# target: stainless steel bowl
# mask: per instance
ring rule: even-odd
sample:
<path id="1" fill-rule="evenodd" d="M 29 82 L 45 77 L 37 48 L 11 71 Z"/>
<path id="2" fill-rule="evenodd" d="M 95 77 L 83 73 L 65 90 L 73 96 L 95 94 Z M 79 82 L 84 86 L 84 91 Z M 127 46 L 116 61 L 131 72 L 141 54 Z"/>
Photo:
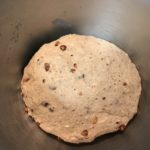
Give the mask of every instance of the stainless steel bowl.
<path id="1" fill-rule="evenodd" d="M 93 149 L 97 150 L 101 149 L 108 150 L 143 150 L 150 149 L 150 114 L 150 61 L 150 0 L 75 0 L 27 0 L 23 1 L 19 0 L 1 0 L 0 3 L 0 149 L 5 150 L 73 150 L 77 149 L 88 150 Z M 24 112 L 24 106 L 20 94 L 20 82 L 22 75 L 23 69 L 33 55 L 39 48 L 43 44 L 59 38 L 61 36 L 70 33 L 74 33 L 92 35 L 105 39 L 114 43 L 127 52 L 139 70 L 142 80 L 142 94 L 140 100 L 139 110 L 137 115 L 131 122 L 123 133 L 115 133 L 102 136 L 98 138 L 92 143 L 75 145 L 66 143 L 49 134 L 44 133 Z"/>

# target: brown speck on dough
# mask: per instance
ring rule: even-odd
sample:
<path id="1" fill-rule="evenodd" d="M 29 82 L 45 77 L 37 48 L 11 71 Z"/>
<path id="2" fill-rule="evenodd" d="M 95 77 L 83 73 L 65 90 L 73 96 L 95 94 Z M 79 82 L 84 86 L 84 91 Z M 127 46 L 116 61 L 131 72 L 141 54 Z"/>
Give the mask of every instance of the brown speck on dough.
<path id="1" fill-rule="evenodd" d="M 87 105 L 85 108 L 86 110 L 87 115 L 90 111 L 90 109 Z"/>
<path id="2" fill-rule="evenodd" d="M 72 57 L 73 55 L 74 54 L 69 55 Z"/>
<path id="3" fill-rule="evenodd" d="M 85 74 L 82 74 L 82 78 L 85 78 Z"/>
<path id="4" fill-rule="evenodd" d="M 105 98 L 107 97 L 102 97 L 103 100 L 107 99 Z"/>
<path id="5" fill-rule="evenodd" d="M 125 82 L 124 81 L 123 86 L 127 86 L 127 83 Z"/>
<path id="6" fill-rule="evenodd" d="M 82 92 L 79 92 L 79 96 L 82 96 Z"/>
<path id="7" fill-rule="evenodd" d="M 26 106 L 25 109 L 24 109 L 27 114 L 28 112 L 28 108 Z"/>
<path id="8" fill-rule="evenodd" d="M 81 133 L 82 136 L 88 136 L 88 130 L 83 130 Z"/>
<path id="9" fill-rule="evenodd" d="M 45 63 L 44 65 L 45 71 L 49 71 L 50 67 L 50 64 L 49 63 Z"/>
<path id="10" fill-rule="evenodd" d="M 104 58 L 101 58 L 101 60 L 104 60 Z"/>
<path id="11" fill-rule="evenodd" d="M 57 46 L 61 43 L 58 41 L 57 41 L 55 42 L 55 46 Z"/>
<path id="12" fill-rule="evenodd" d="M 123 124 L 119 126 L 119 130 L 122 131 L 124 131 L 125 127 L 125 125 Z"/>
<path id="13" fill-rule="evenodd" d="M 45 79 L 43 79 L 42 82 L 45 83 Z"/>
<path id="14" fill-rule="evenodd" d="M 23 82 L 27 82 L 31 79 L 29 78 L 25 78 L 24 77 Z"/>
<path id="15" fill-rule="evenodd" d="M 73 113 L 75 110 L 76 109 L 72 109 Z"/>
<path id="16" fill-rule="evenodd" d="M 33 112 L 33 109 L 30 109 L 31 112 Z"/>
<path id="17" fill-rule="evenodd" d="M 73 64 L 74 68 L 77 68 L 77 64 L 75 63 Z"/>
<path id="18" fill-rule="evenodd" d="M 85 74 L 80 75 L 82 76 L 78 76 L 78 79 L 82 79 L 85 78 Z"/>
<path id="19" fill-rule="evenodd" d="M 44 101 L 40 103 L 42 104 L 41 105 L 45 107 L 46 107 L 50 104 L 49 103 Z"/>
<path id="20" fill-rule="evenodd" d="M 117 121 L 116 124 L 119 124 L 121 122 Z"/>
<path id="21" fill-rule="evenodd" d="M 63 106 L 63 109 L 67 109 L 67 107 L 65 106 Z"/>
<path id="22" fill-rule="evenodd" d="M 70 68 L 70 72 L 74 73 L 76 71 L 73 67 L 71 70 Z"/>
<path id="23" fill-rule="evenodd" d="M 64 51 L 67 49 L 67 46 L 65 45 L 61 45 L 60 48 L 63 52 Z"/>
<path id="24" fill-rule="evenodd" d="M 103 108 L 101 109 L 104 111 L 107 109 Z"/>
<path id="25" fill-rule="evenodd" d="M 49 86 L 49 89 L 54 90 L 58 89 L 55 87 L 57 86 Z"/>
<path id="26" fill-rule="evenodd" d="M 124 95 L 127 93 L 124 91 L 121 93 Z"/>
<path id="27" fill-rule="evenodd" d="M 50 106 L 49 110 L 50 112 L 54 112 L 54 108 L 51 108 Z"/>
<path id="28" fill-rule="evenodd" d="M 39 59 L 38 57 L 37 61 L 41 60 Z"/>
<path id="29" fill-rule="evenodd" d="M 35 121 L 33 117 L 31 116 L 28 117 L 32 120 L 30 121 Z"/>
<path id="30" fill-rule="evenodd" d="M 41 125 L 39 124 L 41 123 L 37 122 L 36 121 L 37 125 Z"/>
<path id="31" fill-rule="evenodd" d="M 21 92 L 21 96 L 24 97 L 24 93 Z"/>
<path id="32" fill-rule="evenodd" d="M 108 66 L 110 64 L 107 63 L 106 65 Z"/>
<path id="33" fill-rule="evenodd" d="M 94 116 L 91 121 L 92 124 L 96 124 L 98 120 L 99 119 L 95 116 Z"/>
<path id="34" fill-rule="evenodd" d="M 98 100 L 97 96 L 95 99 L 96 100 Z"/>

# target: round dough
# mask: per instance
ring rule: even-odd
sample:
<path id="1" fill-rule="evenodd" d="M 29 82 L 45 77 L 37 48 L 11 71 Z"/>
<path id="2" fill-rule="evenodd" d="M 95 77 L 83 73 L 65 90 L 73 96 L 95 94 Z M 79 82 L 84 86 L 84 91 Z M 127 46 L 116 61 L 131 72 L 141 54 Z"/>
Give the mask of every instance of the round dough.
<path id="1" fill-rule="evenodd" d="M 136 68 L 126 53 L 113 44 L 104 40 L 89 36 L 71 34 L 64 36 L 57 40 L 47 44 L 44 44 L 34 56 L 26 67 L 24 73 L 21 83 L 21 87 L 23 95 L 23 99 L 28 109 L 28 114 L 33 117 L 40 127 L 43 130 L 59 137 L 65 141 L 72 143 L 92 142 L 97 137 L 104 134 L 124 129 L 127 124 L 137 112 L 138 104 L 141 91 L 141 82 L 140 77 Z"/>

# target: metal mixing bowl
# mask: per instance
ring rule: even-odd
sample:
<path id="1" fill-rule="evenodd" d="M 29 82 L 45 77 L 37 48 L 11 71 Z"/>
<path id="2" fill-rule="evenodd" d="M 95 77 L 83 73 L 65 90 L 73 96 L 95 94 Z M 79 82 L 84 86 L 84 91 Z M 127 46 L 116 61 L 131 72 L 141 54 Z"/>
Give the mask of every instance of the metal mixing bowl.
<path id="1" fill-rule="evenodd" d="M 143 150 L 150 149 L 150 97 L 150 14 L 150 0 L 24 0 L 1 0 L 0 3 L 0 150 L 73 150 L 77 149 L 88 150 L 92 149 L 97 150 L 101 149 L 106 150 Z M 61 35 L 72 33 L 91 35 L 105 39 L 112 42 L 117 45 L 129 54 L 130 57 L 136 65 L 140 73 L 142 80 L 142 94 L 140 99 L 139 110 L 137 115 L 131 122 L 123 133 L 116 133 L 105 135 L 96 139 L 94 142 L 87 144 L 80 144 L 78 145 L 66 143 L 49 134 L 47 134 L 38 128 L 36 124 L 24 113 L 24 106 L 20 94 L 20 81 L 23 73 L 23 69 L 33 55 L 39 48 L 43 44 L 59 38 Z"/>

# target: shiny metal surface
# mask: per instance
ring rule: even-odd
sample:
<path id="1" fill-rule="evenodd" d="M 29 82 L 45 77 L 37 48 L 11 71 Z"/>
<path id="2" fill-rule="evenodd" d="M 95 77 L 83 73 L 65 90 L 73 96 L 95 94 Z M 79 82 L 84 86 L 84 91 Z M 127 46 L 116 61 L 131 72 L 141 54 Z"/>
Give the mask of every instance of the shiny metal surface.
<path id="1" fill-rule="evenodd" d="M 108 150 L 112 149 L 117 150 L 133 150 L 150 149 L 150 114 L 150 61 L 150 0 L 75 0 L 27 0 L 23 1 L 17 0 L 1 0 L 0 3 L 0 150 L 73 150 L 77 149 L 88 150 L 92 149 L 99 150 L 99 149 Z M 42 44 L 49 42 L 67 33 L 75 33 L 93 35 L 105 39 L 114 43 L 127 52 L 136 65 L 140 72 L 142 79 L 142 85 L 143 89 L 140 101 L 139 110 L 138 114 L 123 133 L 117 133 L 105 135 L 96 139 L 93 143 L 76 145 L 65 143 L 53 136 L 47 134 L 40 130 L 32 120 L 25 114 L 23 104 L 20 95 L 20 81 L 23 69 L 29 60 Z"/>

